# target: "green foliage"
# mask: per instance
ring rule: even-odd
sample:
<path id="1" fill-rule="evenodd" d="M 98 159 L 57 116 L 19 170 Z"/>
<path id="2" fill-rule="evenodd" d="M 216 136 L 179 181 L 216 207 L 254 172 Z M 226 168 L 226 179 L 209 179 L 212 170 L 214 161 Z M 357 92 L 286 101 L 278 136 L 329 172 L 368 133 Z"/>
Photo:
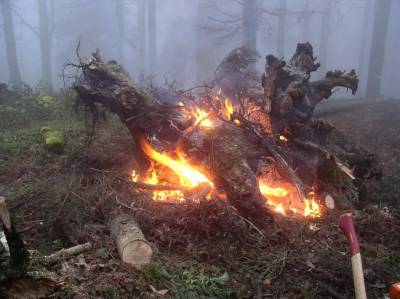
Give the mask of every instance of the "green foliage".
<path id="1" fill-rule="evenodd" d="M 42 127 L 40 131 L 42 132 L 44 139 L 45 144 L 48 151 L 55 153 L 60 153 L 64 150 L 65 144 L 65 137 L 63 132 L 55 130 L 52 130 L 48 127 Z"/>
<path id="2" fill-rule="evenodd" d="M 63 248 L 63 244 L 62 240 L 58 239 L 54 240 L 52 242 L 52 250 L 57 251 L 62 249 Z"/>
<path id="3" fill-rule="evenodd" d="M 36 104 L 44 108 L 50 108 L 55 105 L 55 102 L 52 96 L 44 94 L 41 93 L 36 99 Z"/>
<path id="4" fill-rule="evenodd" d="M 185 269 L 170 267 L 154 263 L 152 263 L 143 267 L 143 273 L 147 282 L 158 287 L 159 289 L 166 288 L 173 292 L 173 298 L 230 298 L 233 294 L 232 290 L 231 290 L 225 286 L 229 279 L 229 274 L 226 272 L 221 273 L 218 269 L 214 269 L 211 273 L 206 273 L 198 269 L 193 265 Z"/>
<path id="5" fill-rule="evenodd" d="M 104 288 L 100 293 L 101 298 L 104 299 L 118 299 L 122 298 L 119 294 L 119 293 L 116 289 L 110 288 Z"/>
<path id="6" fill-rule="evenodd" d="M 0 95 L 0 126 L 3 128 L 10 128 L 10 129 L 26 127 L 30 126 L 35 123 L 49 121 L 55 119 L 61 120 L 66 118 L 69 114 L 64 112 L 70 110 L 72 103 L 72 94 L 67 92 L 62 92 L 58 93 L 53 96 L 39 91 L 34 91 L 30 89 L 26 89 L 22 90 L 14 90 Z"/>

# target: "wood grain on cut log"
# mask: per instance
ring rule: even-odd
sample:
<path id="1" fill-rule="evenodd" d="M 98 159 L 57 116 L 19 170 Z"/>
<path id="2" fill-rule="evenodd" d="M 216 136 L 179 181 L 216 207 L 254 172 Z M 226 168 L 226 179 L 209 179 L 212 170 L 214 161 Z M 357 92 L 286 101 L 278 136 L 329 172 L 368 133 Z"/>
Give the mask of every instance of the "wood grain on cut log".
<path id="1" fill-rule="evenodd" d="M 110 228 L 111 234 L 113 238 L 117 245 L 118 251 L 122 261 L 126 263 L 130 264 L 136 267 L 140 267 L 150 262 L 152 257 L 153 252 L 151 247 L 149 243 L 145 238 L 142 232 L 138 226 L 135 220 L 130 216 L 126 214 L 121 214 L 112 219 L 110 224 Z"/>

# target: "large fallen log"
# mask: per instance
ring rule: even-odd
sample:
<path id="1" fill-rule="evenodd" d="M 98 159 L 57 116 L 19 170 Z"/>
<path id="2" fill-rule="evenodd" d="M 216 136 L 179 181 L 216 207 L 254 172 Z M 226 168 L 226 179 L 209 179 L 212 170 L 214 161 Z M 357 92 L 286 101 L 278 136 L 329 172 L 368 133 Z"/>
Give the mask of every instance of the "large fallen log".
<path id="1" fill-rule="evenodd" d="M 123 124 L 127 126 L 136 144 L 135 157 L 140 173 L 147 173 L 151 163 L 139 144 L 143 138 L 156 140 L 157 145 L 167 149 L 183 143 L 186 151 L 195 162 L 207 169 L 217 188 L 224 189 L 230 203 L 246 216 L 264 219 L 271 215 L 265 205 L 265 200 L 260 193 L 256 175 L 257 160 L 267 159 L 283 178 L 295 186 L 301 199 L 305 198 L 310 191 L 329 194 L 335 197 L 342 197 L 346 200 L 354 200 L 357 195 L 355 183 L 349 175 L 345 149 L 339 156 L 329 142 L 329 135 L 333 128 L 330 124 L 314 118 L 314 108 L 321 100 L 330 96 L 334 87 L 349 87 L 354 94 L 357 88 L 358 80 L 354 71 L 346 73 L 338 71 L 328 72 L 326 78 L 315 82 L 309 82 L 310 73 L 318 69 L 319 64 L 315 62 L 312 46 L 308 43 L 298 45 L 295 53 L 288 64 L 283 60 L 270 55 L 266 56 L 266 66 L 262 82 L 256 83 L 254 73 L 244 71 L 253 60 L 256 54 L 243 48 L 234 50 L 220 65 L 215 75 L 215 84 L 226 94 L 241 93 L 235 98 L 240 104 L 240 110 L 228 121 L 222 119 L 213 130 L 192 131 L 187 135 L 184 130 L 194 123 L 188 121 L 179 105 L 173 106 L 165 104 L 152 96 L 146 90 L 134 83 L 125 70 L 114 61 L 104 62 L 97 51 L 88 62 L 80 62 L 82 76 L 74 85 L 78 98 L 78 103 L 82 104 L 96 115 L 98 105 L 105 107 L 118 115 Z M 251 118 L 244 100 L 247 100 L 260 108 L 258 112 L 261 117 Z M 235 83 L 238 77 L 244 82 L 235 90 Z M 212 109 L 216 110 L 212 102 L 208 102 Z M 342 158 L 339 164 L 335 156 Z M 305 145 L 313 145 L 313 150 Z"/>

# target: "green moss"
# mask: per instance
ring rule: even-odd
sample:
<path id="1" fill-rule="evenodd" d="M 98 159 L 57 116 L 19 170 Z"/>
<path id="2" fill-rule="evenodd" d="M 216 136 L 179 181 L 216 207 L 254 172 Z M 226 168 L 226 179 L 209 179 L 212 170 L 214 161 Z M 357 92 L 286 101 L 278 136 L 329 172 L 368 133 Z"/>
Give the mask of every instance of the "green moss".
<path id="1" fill-rule="evenodd" d="M 50 152 L 56 153 L 60 153 L 64 150 L 65 144 L 65 137 L 63 132 L 56 130 L 51 130 L 51 129 L 47 127 L 43 127 L 42 126 L 41 131 L 43 135 L 46 147 Z"/>
<path id="2" fill-rule="evenodd" d="M 54 106 L 55 103 L 53 97 L 45 94 L 41 94 L 37 97 L 36 102 L 39 106 L 41 106 L 45 108 L 49 108 L 53 106 Z"/>

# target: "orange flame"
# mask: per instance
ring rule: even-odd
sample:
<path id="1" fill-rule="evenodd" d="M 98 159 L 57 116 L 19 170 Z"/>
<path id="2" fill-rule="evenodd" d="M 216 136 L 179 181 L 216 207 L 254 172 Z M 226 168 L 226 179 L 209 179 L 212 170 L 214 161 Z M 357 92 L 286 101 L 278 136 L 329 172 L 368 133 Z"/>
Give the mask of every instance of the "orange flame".
<path id="1" fill-rule="evenodd" d="M 201 183 L 207 183 L 213 187 L 213 183 L 200 171 L 194 167 L 184 158 L 182 154 L 179 154 L 179 158 L 175 159 L 165 153 L 161 153 L 155 150 L 148 141 L 144 137 L 140 141 L 140 145 L 144 152 L 152 159 L 162 165 L 166 166 L 171 170 L 179 177 L 180 185 L 186 188 L 192 188 L 197 186 Z"/>
<path id="2" fill-rule="evenodd" d="M 232 115 L 234 111 L 233 105 L 231 101 L 229 99 L 225 99 L 224 103 L 225 107 L 225 114 L 226 118 L 230 120 Z"/>
<path id="3" fill-rule="evenodd" d="M 306 217 L 317 218 L 321 216 L 320 208 L 315 198 L 315 192 L 309 192 L 309 198 L 303 201 L 297 196 L 297 192 L 294 188 L 290 189 L 286 189 L 282 187 L 271 187 L 269 183 L 264 179 L 260 178 L 258 181 L 259 185 L 259 189 L 262 195 L 267 199 L 267 203 L 271 206 L 275 207 L 275 212 L 286 215 L 286 211 L 290 211 L 294 214 L 298 215 L 302 215 Z"/>
<path id="4" fill-rule="evenodd" d="M 279 139 L 280 141 L 287 142 L 288 140 L 285 136 L 281 135 L 280 134 Z"/>
<path id="5" fill-rule="evenodd" d="M 280 202 L 280 205 L 279 203 L 275 209 L 275 212 L 279 213 L 283 215 L 286 215 L 285 209 L 284 209 L 282 204 Z"/>
<path id="6" fill-rule="evenodd" d="M 208 117 L 209 113 L 197 107 L 195 107 L 191 112 L 191 113 L 196 119 L 194 125 L 198 125 L 205 128 L 210 128 L 214 127 L 213 123 L 212 122 Z"/>

